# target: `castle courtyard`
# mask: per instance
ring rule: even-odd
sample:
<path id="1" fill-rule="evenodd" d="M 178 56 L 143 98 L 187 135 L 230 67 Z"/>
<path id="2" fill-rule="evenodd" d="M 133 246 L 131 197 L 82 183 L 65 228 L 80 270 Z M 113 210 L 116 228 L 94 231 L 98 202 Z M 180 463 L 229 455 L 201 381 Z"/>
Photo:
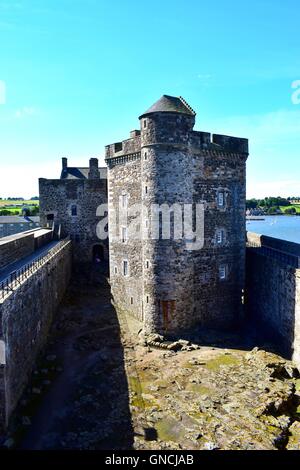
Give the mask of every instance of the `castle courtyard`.
<path id="1" fill-rule="evenodd" d="M 86 286 L 80 280 L 72 282 L 56 316 L 46 348 L 39 360 L 21 400 L 6 437 L 5 446 L 23 449 L 278 449 L 299 449 L 300 428 L 299 423 L 300 382 L 293 364 L 270 352 L 271 346 L 267 343 L 261 345 L 261 349 L 253 348 L 254 341 L 249 334 L 244 342 L 239 334 L 218 335 L 218 341 L 213 333 L 195 333 L 191 338 L 167 343 L 157 334 L 145 344 L 140 332 L 140 324 L 131 317 L 116 313 L 112 306 L 109 285 L 104 277 L 97 281 L 92 276 Z"/>

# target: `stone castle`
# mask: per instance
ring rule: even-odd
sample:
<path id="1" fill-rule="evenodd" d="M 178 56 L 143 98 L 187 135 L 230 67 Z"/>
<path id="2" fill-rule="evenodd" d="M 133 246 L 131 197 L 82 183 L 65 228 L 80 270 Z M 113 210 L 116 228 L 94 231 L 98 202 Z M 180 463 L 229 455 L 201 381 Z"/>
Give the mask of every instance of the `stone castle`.
<path id="1" fill-rule="evenodd" d="M 238 322 L 241 314 L 242 291 L 244 286 L 245 244 L 245 192 L 246 176 L 245 167 L 248 154 L 248 140 L 194 131 L 195 113 L 183 98 L 177 98 L 165 95 L 140 117 L 140 130 L 132 131 L 129 139 L 106 146 L 106 160 L 108 167 L 108 174 L 110 253 L 110 269 L 112 292 L 116 306 L 131 313 L 143 322 L 146 330 L 162 333 L 174 333 L 187 329 L 196 323 L 206 326 L 216 326 L 229 327 Z M 195 206 L 201 202 L 204 206 L 204 216 L 201 220 L 205 245 L 199 249 L 195 246 L 188 247 L 187 235 L 180 238 L 159 236 L 153 238 L 153 208 L 167 204 L 171 211 L 175 203 L 180 214 L 174 213 L 173 220 L 181 221 L 185 205 Z M 143 210 L 136 229 L 145 235 L 139 238 L 130 236 L 124 240 L 122 236 L 115 236 L 120 228 L 119 220 L 113 217 L 121 200 L 127 207 L 141 202 Z"/>
<path id="2" fill-rule="evenodd" d="M 54 315 L 65 293 L 72 273 L 80 272 L 80 279 L 89 279 L 89 274 L 109 273 L 112 301 L 117 311 L 130 315 L 139 321 L 143 332 L 162 334 L 171 340 L 199 327 L 230 330 L 241 324 L 244 316 L 252 320 L 262 334 L 274 332 L 275 347 L 300 364 L 300 245 L 255 234 L 245 234 L 245 190 L 248 141 L 244 139 L 194 131 L 195 113 L 183 98 L 164 96 L 140 117 L 140 129 L 131 131 L 129 138 L 106 146 L 106 167 L 99 167 L 97 158 L 91 158 L 88 168 L 69 167 L 66 157 L 62 162 L 62 171 L 59 179 L 39 179 L 41 228 L 2 238 L 0 242 L 0 429 L 7 426 L 34 369 L 38 355 L 45 346 Z"/>
<path id="3" fill-rule="evenodd" d="M 140 129 L 131 131 L 129 139 L 106 146 L 108 193 L 106 186 L 106 168 L 98 168 L 98 159 L 90 159 L 90 169 L 68 167 L 64 158 L 61 180 L 40 179 L 40 205 L 42 226 L 51 221 L 74 241 L 74 261 L 89 262 L 97 252 L 104 258 L 108 258 L 107 243 L 96 238 L 96 226 L 99 221 L 98 206 L 108 201 L 109 226 L 109 250 L 110 280 L 114 304 L 117 308 L 129 313 L 142 322 L 146 331 L 172 334 L 189 328 L 196 323 L 205 326 L 230 327 L 238 323 L 242 314 L 245 262 L 245 204 L 246 162 L 248 154 L 248 140 L 244 139 L 193 131 L 196 113 L 183 99 L 165 95 L 140 117 Z M 201 223 L 202 243 L 199 248 L 192 243 L 189 248 L 190 235 L 181 234 L 176 239 L 174 235 L 175 220 L 185 228 L 187 216 L 183 209 L 187 206 L 194 212 L 200 204 L 203 209 Z M 153 236 L 153 223 L 155 216 L 162 219 L 160 225 L 171 222 L 170 236 Z M 159 215 L 167 206 L 167 213 Z M 137 205 L 143 208 L 137 213 Z"/>

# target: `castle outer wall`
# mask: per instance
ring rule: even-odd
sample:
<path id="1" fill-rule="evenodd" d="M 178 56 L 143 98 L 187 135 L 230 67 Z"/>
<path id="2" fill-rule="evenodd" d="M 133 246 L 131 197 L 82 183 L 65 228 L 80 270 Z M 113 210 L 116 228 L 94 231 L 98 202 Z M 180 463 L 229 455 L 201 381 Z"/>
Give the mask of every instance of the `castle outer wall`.
<path id="1" fill-rule="evenodd" d="M 247 251 L 246 304 L 246 311 L 248 316 L 269 335 L 274 335 L 274 341 L 286 356 L 293 359 L 299 367 L 300 363 L 300 244 L 293 243 L 248 232 L 247 237 L 248 246 Z"/>
<path id="2" fill-rule="evenodd" d="M 0 428 L 7 426 L 10 417 L 16 407 L 24 389 L 27 384 L 35 364 L 38 355 L 45 345 L 54 314 L 65 293 L 71 274 L 71 242 L 66 240 L 59 243 L 51 256 L 37 267 L 27 271 L 25 275 L 19 276 L 11 286 L 12 290 L 2 298 L 3 291 L 0 291 Z"/>

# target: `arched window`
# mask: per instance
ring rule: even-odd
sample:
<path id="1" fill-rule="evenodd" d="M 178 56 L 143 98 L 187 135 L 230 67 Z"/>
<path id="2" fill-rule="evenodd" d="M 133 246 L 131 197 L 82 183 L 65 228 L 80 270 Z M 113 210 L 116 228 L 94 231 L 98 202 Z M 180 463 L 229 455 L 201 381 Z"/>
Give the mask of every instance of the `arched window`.
<path id="1" fill-rule="evenodd" d="M 73 216 L 77 216 L 77 207 L 76 205 L 72 205 L 71 208 L 71 215 Z"/>

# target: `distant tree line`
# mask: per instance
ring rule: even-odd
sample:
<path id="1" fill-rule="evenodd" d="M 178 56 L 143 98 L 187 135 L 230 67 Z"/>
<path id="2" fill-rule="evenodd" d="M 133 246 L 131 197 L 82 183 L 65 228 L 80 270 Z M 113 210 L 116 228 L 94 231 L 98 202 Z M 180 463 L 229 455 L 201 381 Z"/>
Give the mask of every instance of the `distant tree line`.
<path id="1" fill-rule="evenodd" d="M 266 197 L 263 199 L 257 199 L 253 198 L 246 201 L 246 209 L 252 211 L 259 210 L 270 215 L 278 213 L 282 213 L 290 215 L 297 214 L 296 208 L 292 206 L 290 201 L 300 200 L 300 198 L 294 197 L 283 198 L 278 196 L 279 197 Z M 281 209 L 285 207 L 287 209 Z"/>
<path id="2" fill-rule="evenodd" d="M 6 198 L 0 197 L 0 200 L 17 201 L 25 201 L 25 198 L 21 197 L 8 197 Z M 39 200 L 39 197 L 38 196 L 34 196 L 29 199 L 26 200 Z"/>

